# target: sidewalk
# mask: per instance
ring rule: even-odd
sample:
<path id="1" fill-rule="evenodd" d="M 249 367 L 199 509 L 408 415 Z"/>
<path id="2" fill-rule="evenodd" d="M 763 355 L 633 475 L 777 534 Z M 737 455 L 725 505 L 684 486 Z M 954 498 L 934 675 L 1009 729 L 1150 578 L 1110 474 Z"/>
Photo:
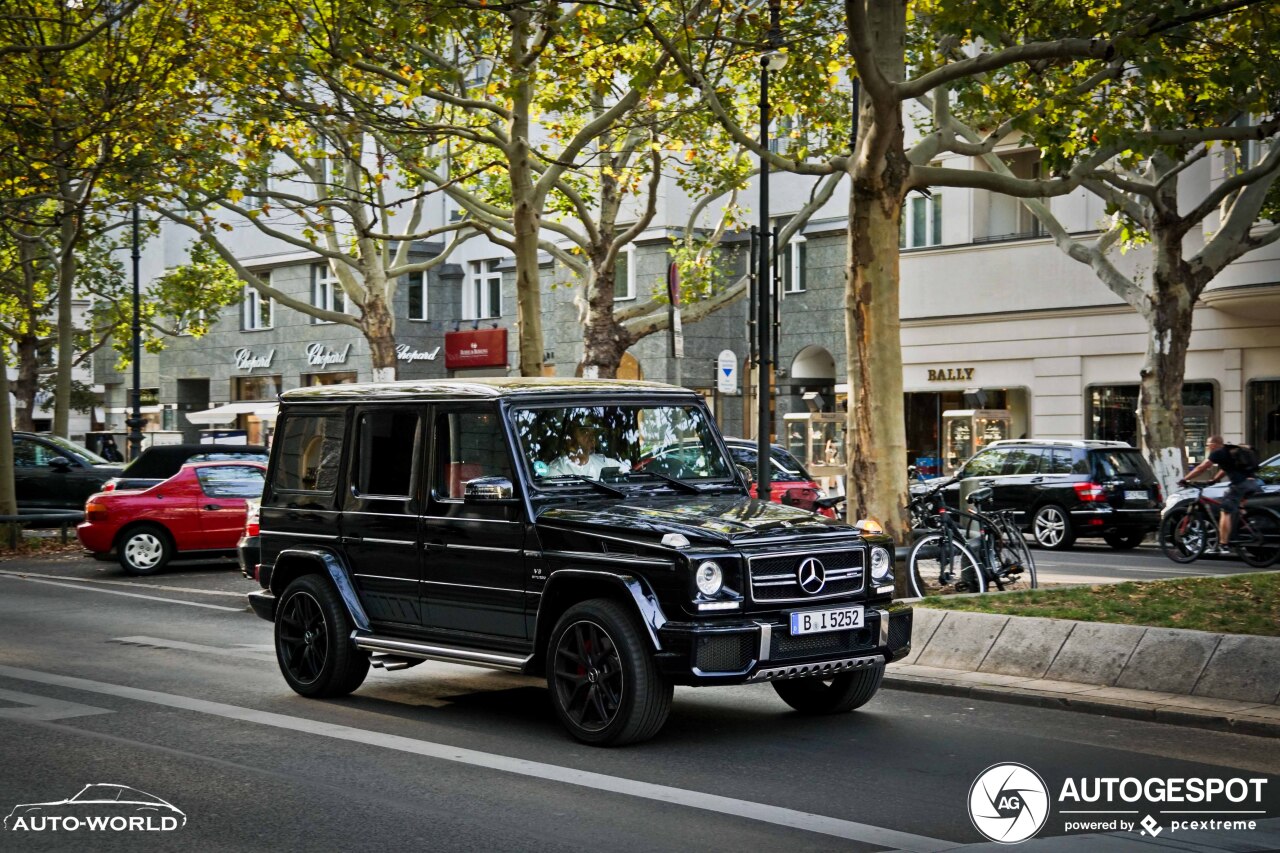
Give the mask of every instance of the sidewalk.
<path id="1" fill-rule="evenodd" d="M 888 666 L 884 683 L 891 688 L 1000 701 L 1280 738 L 1280 638 L 1221 634 L 1183 630 L 936 610 L 916 606 L 912 652 L 900 662 Z"/>

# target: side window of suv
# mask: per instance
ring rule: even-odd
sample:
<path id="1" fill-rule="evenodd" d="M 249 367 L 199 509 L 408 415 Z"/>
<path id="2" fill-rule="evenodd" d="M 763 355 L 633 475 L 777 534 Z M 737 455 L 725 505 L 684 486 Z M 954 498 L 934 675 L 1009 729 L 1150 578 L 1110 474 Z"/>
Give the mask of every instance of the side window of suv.
<path id="1" fill-rule="evenodd" d="M 15 467 L 28 468 L 37 466 L 37 450 L 38 446 L 36 442 L 22 438 L 14 438 L 13 443 L 13 457 Z"/>
<path id="2" fill-rule="evenodd" d="M 511 479 L 513 475 L 500 416 L 496 411 L 459 411 L 438 413 L 434 430 L 435 445 L 433 485 L 433 496 L 438 501 L 463 501 L 465 482 L 480 477 L 503 477 Z M 493 507 L 497 516 L 505 515 L 501 507 Z"/>
<path id="3" fill-rule="evenodd" d="M 353 494 L 358 497 L 373 496 L 406 500 L 414 494 L 413 487 L 420 417 L 418 411 L 411 409 L 386 408 L 361 412 L 357 421 L 351 473 Z"/>
<path id="4" fill-rule="evenodd" d="M 980 452 L 975 456 L 964 466 L 963 477 L 977 477 L 996 476 L 1000 474 L 1004 466 L 1005 458 L 1009 451 L 1003 448 L 994 448 Z"/>
<path id="5" fill-rule="evenodd" d="M 1015 447 L 1008 450 L 1002 473 L 1006 475 L 1028 475 L 1040 473 L 1042 456 L 1044 452 L 1041 448 L 1027 447 Z"/>
<path id="6" fill-rule="evenodd" d="M 1065 475 L 1073 473 L 1073 451 L 1069 448 L 1059 448 L 1045 449 L 1041 473 L 1048 474 Z"/>
<path id="7" fill-rule="evenodd" d="M 301 507 L 313 507 L 328 503 L 318 499 L 322 495 L 332 495 L 337 487 L 345 429 L 345 419 L 340 413 L 291 415 L 285 419 L 275 438 L 279 446 L 277 463 L 273 471 L 272 485 L 273 491 L 311 494 L 311 499 L 290 499 L 288 503 Z"/>

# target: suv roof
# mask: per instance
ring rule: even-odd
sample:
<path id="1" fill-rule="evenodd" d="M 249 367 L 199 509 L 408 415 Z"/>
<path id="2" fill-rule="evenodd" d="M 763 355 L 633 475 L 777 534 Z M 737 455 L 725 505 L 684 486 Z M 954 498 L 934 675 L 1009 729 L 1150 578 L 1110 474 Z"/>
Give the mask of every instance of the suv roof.
<path id="1" fill-rule="evenodd" d="M 1003 439 L 990 442 L 985 447 L 1030 445 L 1042 445 L 1091 448 L 1133 448 L 1129 443 L 1121 441 L 1085 439 Z"/>
<path id="2" fill-rule="evenodd" d="M 519 396 L 539 396 L 555 394 L 587 394 L 596 393 L 616 395 L 621 391 L 676 393 L 686 396 L 696 396 L 696 392 L 669 384 L 639 380 L 614 380 L 572 379 L 553 377 L 500 377 L 481 379 L 412 380 L 393 382 L 315 386 L 290 390 L 280 394 L 281 402 L 347 402 L 372 398 L 388 400 L 411 400 L 468 397 L 475 398 L 497 398 Z"/>

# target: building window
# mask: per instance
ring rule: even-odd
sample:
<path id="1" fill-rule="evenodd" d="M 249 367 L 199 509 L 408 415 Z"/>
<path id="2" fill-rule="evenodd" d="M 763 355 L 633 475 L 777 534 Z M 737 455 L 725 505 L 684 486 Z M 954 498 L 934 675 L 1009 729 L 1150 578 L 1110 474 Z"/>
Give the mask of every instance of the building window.
<path id="1" fill-rule="evenodd" d="M 807 290 L 806 255 L 806 246 L 804 238 L 798 235 L 791 239 L 778 260 L 783 283 L 783 293 L 800 293 Z"/>
<path id="2" fill-rule="evenodd" d="M 471 261 L 469 275 L 465 283 L 462 304 L 462 319 L 468 320 L 497 318 L 501 316 L 501 293 L 502 275 L 498 268 L 500 260 Z"/>
<path id="3" fill-rule="evenodd" d="M 634 300 L 636 296 L 636 272 L 634 260 L 634 251 L 629 247 L 617 253 L 614 269 L 614 301 Z"/>
<path id="4" fill-rule="evenodd" d="M 1019 198 L 985 190 L 979 190 L 974 193 L 974 242 L 978 243 L 1038 237 L 1046 234 L 1043 225 L 1026 207 Z M 1001 157 L 1015 178 L 1030 180 L 1040 178 L 1042 173 L 1039 151 L 1023 151 Z"/>
<path id="5" fill-rule="evenodd" d="M 312 304 L 318 308 L 342 313 L 346 312 L 346 296 L 336 275 L 327 264 L 313 265 L 312 272 Z M 312 317 L 310 321 L 314 324 L 321 324 L 333 322 Z"/>
<path id="6" fill-rule="evenodd" d="M 924 196 L 914 192 L 908 198 L 900 219 L 900 248 L 916 248 L 940 245 L 942 241 L 942 197 L 940 193 Z"/>
<path id="7" fill-rule="evenodd" d="M 1245 440 L 1257 453 L 1262 461 L 1280 452 L 1280 380 L 1255 380 L 1247 384 L 1247 427 Z"/>
<path id="8" fill-rule="evenodd" d="M 246 285 L 243 292 L 242 309 L 242 329 L 248 331 L 269 329 L 273 327 L 274 311 L 274 302 L 270 297 L 266 296 L 250 285 Z"/>
<path id="9" fill-rule="evenodd" d="M 428 296 L 428 275 L 425 270 L 411 275 L 408 286 L 408 319 L 425 321 L 429 319 Z"/>

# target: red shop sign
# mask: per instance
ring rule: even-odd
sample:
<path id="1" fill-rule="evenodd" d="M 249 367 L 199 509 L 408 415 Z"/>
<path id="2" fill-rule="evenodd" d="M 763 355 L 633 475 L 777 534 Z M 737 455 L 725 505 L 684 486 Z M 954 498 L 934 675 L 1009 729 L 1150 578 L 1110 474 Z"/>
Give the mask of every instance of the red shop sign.
<path id="1" fill-rule="evenodd" d="M 445 333 L 444 339 L 445 349 L 445 369 L 460 369 L 480 367 L 507 367 L 507 328 L 464 330 Z"/>

